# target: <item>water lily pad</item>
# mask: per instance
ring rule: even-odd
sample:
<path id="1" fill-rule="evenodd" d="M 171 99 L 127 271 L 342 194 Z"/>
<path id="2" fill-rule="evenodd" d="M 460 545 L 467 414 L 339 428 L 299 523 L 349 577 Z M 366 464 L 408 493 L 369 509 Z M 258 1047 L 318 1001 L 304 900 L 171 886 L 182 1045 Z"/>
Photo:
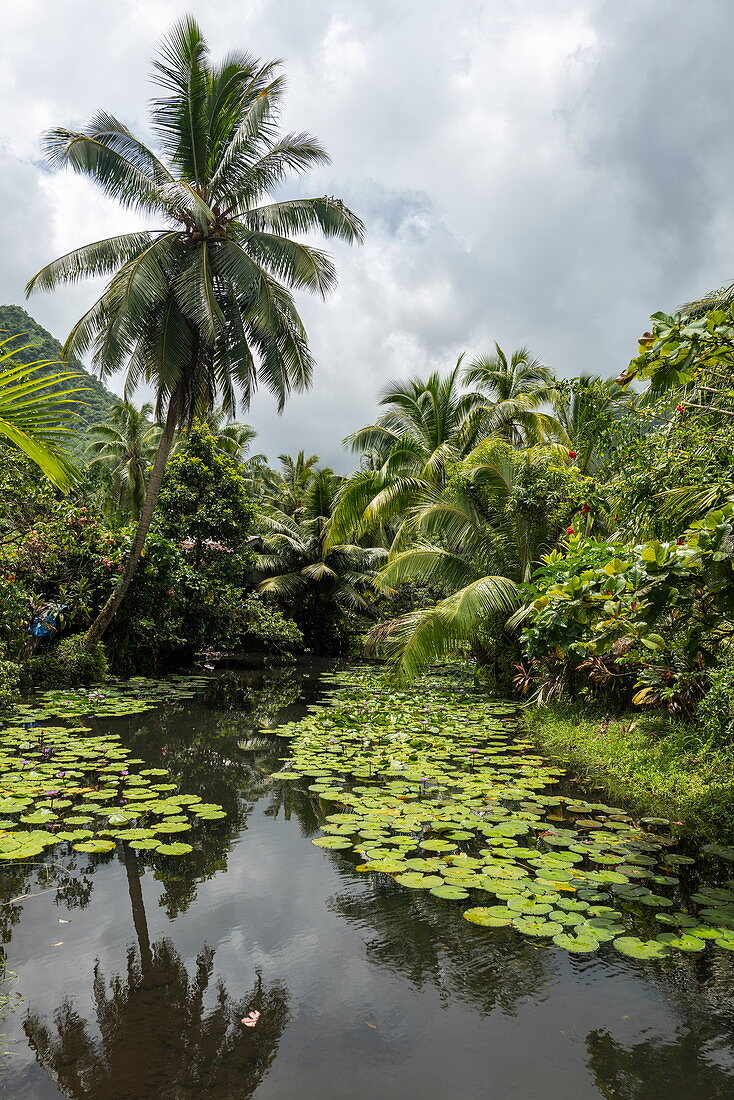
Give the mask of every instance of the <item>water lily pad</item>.
<path id="1" fill-rule="evenodd" d="M 553 936 L 553 942 L 558 946 L 570 952 L 582 954 L 592 953 L 598 950 L 599 946 L 599 940 L 595 937 L 590 935 L 572 934 L 561 932 Z"/>
<path id="2" fill-rule="evenodd" d="M 548 903 L 542 903 L 535 899 L 520 896 L 510 898 L 507 903 L 508 908 L 517 913 L 521 914 L 542 916 L 550 912 L 553 906 Z"/>
<path id="3" fill-rule="evenodd" d="M 537 937 L 553 937 L 563 932 L 563 927 L 560 923 L 544 919 L 542 916 L 529 916 L 521 915 L 514 918 L 512 922 L 513 926 L 519 931 L 526 935 Z"/>
<path id="4" fill-rule="evenodd" d="M 417 872 L 409 872 L 395 876 L 395 881 L 406 887 L 416 889 L 429 889 L 444 886 L 443 880 L 440 876 L 421 874 Z"/>
<path id="5" fill-rule="evenodd" d="M 455 851 L 456 845 L 448 841 L 435 839 L 431 839 L 420 842 L 419 847 L 424 850 L 430 851 L 443 852 Z"/>
<path id="6" fill-rule="evenodd" d="M 458 886 L 444 885 L 432 887 L 430 891 L 431 895 L 437 897 L 448 900 L 464 900 L 469 896 L 467 891 Z"/>
<path id="7" fill-rule="evenodd" d="M 495 915 L 486 907 L 476 907 L 471 909 L 464 911 L 463 916 L 467 921 L 481 926 L 494 928 L 507 927 L 512 923 L 509 919 Z"/>
<path id="8" fill-rule="evenodd" d="M 640 960 L 646 960 L 663 958 L 671 952 L 667 945 L 656 940 L 644 941 L 634 936 L 621 936 L 614 940 L 614 946 L 620 953 L 632 958 Z"/>
<path id="9" fill-rule="evenodd" d="M 336 836 L 326 836 L 311 840 L 311 843 L 319 847 L 328 849 L 341 850 L 351 849 L 353 846 L 351 840 Z"/>
<path id="10" fill-rule="evenodd" d="M 705 942 L 701 938 L 681 932 L 680 934 L 672 933 L 661 933 L 656 937 L 659 942 L 682 951 L 695 953 L 705 949 Z"/>

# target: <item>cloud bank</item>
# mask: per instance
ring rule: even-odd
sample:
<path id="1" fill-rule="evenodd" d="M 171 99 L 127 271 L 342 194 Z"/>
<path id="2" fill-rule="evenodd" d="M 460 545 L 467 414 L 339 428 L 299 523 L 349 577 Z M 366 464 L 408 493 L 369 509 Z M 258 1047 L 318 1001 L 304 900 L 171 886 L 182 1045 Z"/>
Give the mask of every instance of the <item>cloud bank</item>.
<path id="1" fill-rule="evenodd" d="M 373 418 L 378 393 L 388 380 L 447 366 L 461 353 L 525 344 L 565 376 L 588 370 L 612 376 L 627 362 L 651 311 L 673 306 L 734 277 L 734 218 L 729 192 L 734 156 L 727 125 L 734 75 L 729 59 L 734 10 L 727 0 L 645 0 L 557 0 L 550 6 L 531 0 L 430 0 L 341 0 L 327 5 L 291 0 L 124 0 L 113 6 L 86 0 L 13 0 L 4 6 L 0 90 L 4 107 L 0 130 L 0 193 L 6 220 L 0 300 L 20 303 L 26 278 L 57 253 L 134 225 L 135 221 L 74 176 L 50 174 L 41 161 L 38 138 L 45 126 L 79 124 L 97 107 L 107 107 L 145 135 L 149 60 L 173 19 L 188 10 L 198 18 L 216 55 L 236 45 L 263 57 L 283 57 L 290 87 L 283 127 L 316 133 L 332 154 L 333 165 L 293 185 L 300 194 L 339 194 L 368 224 L 364 248 L 334 247 L 340 275 L 338 291 L 325 303 L 304 297 L 301 305 L 318 365 L 313 390 L 293 399 L 280 418 L 268 396 L 258 395 L 247 417 L 260 431 L 259 448 L 271 454 L 304 448 L 343 470 L 351 464 L 340 448 L 341 437 Z M 30 300 L 29 311 L 61 339 L 91 300 L 96 286 L 85 284 Z"/>

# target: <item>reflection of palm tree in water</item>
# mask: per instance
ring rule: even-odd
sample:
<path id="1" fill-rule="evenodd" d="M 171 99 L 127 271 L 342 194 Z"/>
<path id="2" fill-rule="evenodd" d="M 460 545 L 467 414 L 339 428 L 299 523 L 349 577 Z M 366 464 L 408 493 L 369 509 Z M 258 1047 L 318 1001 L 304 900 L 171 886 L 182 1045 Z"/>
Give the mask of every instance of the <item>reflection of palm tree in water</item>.
<path id="1" fill-rule="evenodd" d="M 553 976 L 554 962 L 550 952 L 539 951 L 530 944 L 516 944 L 512 930 L 498 930 L 496 936 L 488 937 L 486 931 L 469 925 L 452 905 L 441 904 L 421 891 L 410 891 L 386 881 L 367 882 L 361 891 L 350 890 L 329 898 L 328 909 L 360 928 L 369 961 L 405 978 L 415 987 L 434 986 L 445 1005 L 455 996 L 476 1006 L 485 1014 L 499 1008 L 506 1014 L 514 1014 L 523 999 L 539 995 Z M 333 856 L 335 867 L 339 869 L 339 857 Z"/>
<path id="2" fill-rule="evenodd" d="M 714 1043 L 716 1029 L 705 1024 L 689 1029 L 682 1028 L 673 1041 L 649 1039 L 625 1046 L 619 1043 L 604 1029 L 593 1031 L 587 1037 L 588 1066 L 600 1095 L 609 1100 L 685 1100 L 717 1100 L 732 1096 L 733 1081 L 729 1050 L 716 1047 Z M 715 1064 L 723 1057 L 727 1062 L 726 1066 Z"/>
<path id="3" fill-rule="evenodd" d="M 32 1048 L 65 1097 L 82 1100 L 145 1100 L 150 1096 L 166 1100 L 192 1100 L 201 1096 L 211 1100 L 247 1100 L 265 1077 L 277 1053 L 279 1040 L 288 1017 L 287 992 L 278 982 L 265 988 L 259 974 L 248 996 L 234 1002 L 221 980 L 210 990 L 215 952 L 205 945 L 198 955 L 192 976 L 169 939 L 150 942 L 139 873 L 134 854 L 126 847 L 125 860 L 137 947 L 128 950 L 127 974 L 106 980 L 97 961 L 94 972 L 93 995 L 99 1040 L 67 998 L 55 1010 L 53 1026 L 31 1011 L 24 1025 Z M 251 1007 L 262 1013 L 256 1029 L 244 1028 L 240 1020 Z"/>

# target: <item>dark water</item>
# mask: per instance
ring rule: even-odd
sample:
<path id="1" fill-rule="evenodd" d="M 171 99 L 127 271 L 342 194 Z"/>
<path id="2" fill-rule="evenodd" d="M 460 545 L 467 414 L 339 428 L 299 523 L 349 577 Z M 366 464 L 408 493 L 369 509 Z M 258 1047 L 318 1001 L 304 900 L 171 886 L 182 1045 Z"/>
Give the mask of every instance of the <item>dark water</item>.
<path id="1" fill-rule="evenodd" d="M 147 760 L 169 766 L 182 788 L 224 805 L 229 819 L 207 830 L 193 855 L 180 859 L 75 856 L 40 869 L 5 865 L 0 871 L 0 911 L 9 969 L 18 974 L 13 1010 L 0 1015 L 4 1094 L 8 1100 L 47 1100 L 61 1096 L 106 1100 L 243 1100 L 256 1094 L 258 1100 L 583 1100 L 710 1100 L 734 1097 L 734 956 L 684 956 L 666 964 L 634 963 L 604 945 L 597 956 L 576 956 L 530 943 L 510 931 L 481 929 L 461 919 L 461 907 L 353 871 L 354 859 L 310 845 L 320 813 L 304 790 L 264 779 L 288 748 L 282 740 L 252 737 L 255 726 L 296 718 L 319 696 L 318 669 L 314 666 L 267 673 L 228 673 L 212 694 L 216 697 L 109 723 Z M 251 1008 L 262 1012 L 256 1028 L 248 1029 L 238 1021 Z"/>

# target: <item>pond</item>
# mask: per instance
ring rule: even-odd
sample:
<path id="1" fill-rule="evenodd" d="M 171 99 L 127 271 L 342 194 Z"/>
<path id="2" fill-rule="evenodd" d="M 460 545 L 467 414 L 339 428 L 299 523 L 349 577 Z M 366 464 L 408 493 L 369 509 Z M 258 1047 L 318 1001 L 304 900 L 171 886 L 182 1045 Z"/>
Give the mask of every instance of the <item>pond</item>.
<path id="1" fill-rule="evenodd" d="M 325 666 L 312 662 L 281 670 L 224 671 L 195 699 L 176 701 L 139 715 L 90 721 L 97 732 L 114 731 L 150 767 L 167 768 L 183 790 L 222 806 L 228 816 L 200 832 L 192 853 L 165 861 L 146 851 L 76 852 L 60 846 L 38 860 L 0 866 L 1 912 L 8 970 L 18 975 L 0 1022 L 3 1094 L 9 1100 L 46 1100 L 62 1096 L 91 1100 L 296 1099 L 561 1100 L 603 1097 L 618 1100 L 713 1100 L 734 1095 L 734 952 L 713 947 L 647 962 L 625 957 L 607 941 L 592 953 L 574 953 L 506 927 L 480 927 L 462 918 L 469 903 L 402 886 L 386 873 L 357 871 L 363 856 L 313 845 L 335 805 L 321 799 L 312 778 L 270 780 L 293 753 L 296 742 L 267 731 L 314 716 L 328 699 Z M 241 1022 L 250 1012 L 261 1013 L 252 1027 Z"/>

